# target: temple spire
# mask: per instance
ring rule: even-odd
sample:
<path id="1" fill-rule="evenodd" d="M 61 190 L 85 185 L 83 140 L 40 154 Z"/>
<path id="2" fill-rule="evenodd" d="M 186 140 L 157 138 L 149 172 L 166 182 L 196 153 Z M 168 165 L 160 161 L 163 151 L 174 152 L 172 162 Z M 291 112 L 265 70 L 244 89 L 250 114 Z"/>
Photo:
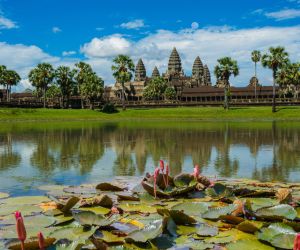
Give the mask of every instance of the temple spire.
<path id="1" fill-rule="evenodd" d="M 160 77 L 160 73 L 157 67 L 155 66 L 152 73 L 152 78 Z"/>
<path id="2" fill-rule="evenodd" d="M 177 74 L 182 74 L 182 70 L 181 59 L 175 47 L 174 47 L 170 56 L 168 66 L 168 73 L 169 75 L 179 73 Z"/>
<path id="3" fill-rule="evenodd" d="M 204 81 L 204 85 L 211 85 L 211 75 L 209 69 L 207 65 L 204 65 L 204 69 L 203 73 L 204 77 L 203 75 Z"/>
<path id="4" fill-rule="evenodd" d="M 204 72 L 203 64 L 199 56 L 197 56 L 194 62 L 192 70 L 192 75 L 193 79 L 200 81 L 202 79 Z"/>
<path id="5" fill-rule="evenodd" d="M 143 62 L 140 58 L 136 66 L 135 73 L 135 79 L 133 80 L 138 81 L 144 81 L 146 78 L 146 70 Z"/>

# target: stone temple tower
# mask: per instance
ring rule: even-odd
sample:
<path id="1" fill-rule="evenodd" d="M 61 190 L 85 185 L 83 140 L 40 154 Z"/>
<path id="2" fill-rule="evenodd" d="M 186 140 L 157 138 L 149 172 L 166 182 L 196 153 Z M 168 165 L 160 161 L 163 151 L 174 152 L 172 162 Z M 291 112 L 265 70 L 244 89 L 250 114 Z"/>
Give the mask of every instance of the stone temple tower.
<path id="1" fill-rule="evenodd" d="M 204 71 L 203 64 L 199 56 L 197 56 L 194 62 L 192 70 L 192 79 L 198 82 L 198 84 L 203 84 L 203 77 Z"/>
<path id="2" fill-rule="evenodd" d="M 143 62 L 140 58 L 136 66 L 135 73 L 135 79 L 133 80 L 138 81 L 144 81 L 146 78 L 146 70 Z"/>
<path id="3" fill-rule="evenodd" d="M 155 66 L 152 73 L 152 78 L 160 77 L 160 73 L 157 67 Z"/>
<path id="4" fill-rule="evenodd" d="M 209 69 L 207 65 L 204 65 L 204 73 L 203 71 L 204 77 L 204 85 L 210 86 L 211 84 L 211 75 Z"/>
<path id="5" fill-rule="evenodd" d="M 168 64 L 168 69 L 167 74 L 168 76 L 177 75 L 183 76 L 183 72 L 182 68 L 181 59 L 175 47 L 174 47 L 170 56 Z"/>

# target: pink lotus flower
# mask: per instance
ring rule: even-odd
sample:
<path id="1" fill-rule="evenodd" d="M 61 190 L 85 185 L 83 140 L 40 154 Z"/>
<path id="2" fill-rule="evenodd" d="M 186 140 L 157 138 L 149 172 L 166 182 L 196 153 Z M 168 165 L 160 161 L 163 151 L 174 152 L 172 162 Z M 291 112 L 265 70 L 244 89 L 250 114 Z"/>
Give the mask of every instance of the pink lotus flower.
<path id="1" fill-rule="evenodd" d="M 43 235 L 42 232 L 39 232 L 37 236 L 38 236 L 38 241 L 40 250 L 45 250 L 45 240 Z"/>
<path id="2" fill-rule="evenodd" d="M 195 165 L 193 175 L 196 180 L 197 180 L 200 174 L 200 170 L 199 165 Z"/>
<path id="3" fill-rule="evenodd" d="M 294 242 L 294 246 L 293 250 L 300 250 L 300 233 L 298 233 L 295 238 Z"/>
<path id="4" fill-rule="evenodd" d="M 154 176 L 153 174 L 154 180 L 154 194 L 156 200 L 156 188 L 157 176 L 159 175 L 160 169 L 158 168 L 157 167 L 154 171 Z"/>
<path id="5" fill-rule="evenodd" d="M 18 238 L 21 242 L 21 249 L 24 250 L 25 250 L 24 245 L 24 243 L 26 239 L 26 231 L 22 215 L 21 216 L 21 212 L 17 211 L 15 213 L 16 225 L 16 229 L 18 236 Z"/>
<path id="6" fill-rule="evenodd" d="M 162 172 L 163 179 L 165 186 L 167 186 L 166 177 L 165 179 L 164 170 L 164 161 L 162 160 L 159 161 L 160 169 L 161 174 Z"/>

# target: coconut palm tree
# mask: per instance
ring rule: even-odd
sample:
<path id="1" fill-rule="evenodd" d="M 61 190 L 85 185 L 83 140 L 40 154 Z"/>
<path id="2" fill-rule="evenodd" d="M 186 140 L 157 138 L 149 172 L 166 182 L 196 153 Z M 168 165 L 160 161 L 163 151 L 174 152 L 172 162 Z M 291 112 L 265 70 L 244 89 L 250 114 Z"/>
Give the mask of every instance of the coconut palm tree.
<path id="1" fill-rule="evenodd" d="M 55 76 L 55 72 L 51 64 L 47 63 L 39 63 L 36 68 L 32 69 L 29 73 L 28 77 L 33 86 L 37 88 L 37 90 L 41 89 L 43 92 L 43 106 L 45 109 L 46 105 L 46 93 L 49 85 L 52 83 Z"/>
<path id="2" fill-rule="evenodd" d="M 272 112 L 276 112 L 276 91 L 275 87 L 276 83 L 276 79 L 278 70 L 285 66 L 289 61 L 288 54 L 285 50 L 285 48 L 283 47 L 277 46 L 279 47 L 270 47 L 269 49 L 269 53 L 264 54 L 261 59 L 263 67 L 267 67 L 273 71 L 273 95 L 272 108 Z"/>
<path id="3" fill-rule="evenodd" d="M 59 85 L 62 96 L 62 104 L 63 108 L 67 107 L 68 105 L 69 99 L 71 95 L 74 91 L 76 82 L 74 78 L 76 72 L 75 70 L 71 70 L 69 67 L 65 66 L 59 66 L 55 71 L 55 76 L 57 84 Z"/>
<path id="4" fill-rule="evenodd" d="M 124 111 L 126 109 L 125 104 L 125 83 L 130 81 L 132 78 L 134 70 L 134 64 L 132 60 L 129 56 L 125 55 L 119 55 L 113 60 L 114 64 L 111 68 L 112 68 L 114 78 L 116 79 L 116 82 L 120 83 L 122 87 L 122 107 Z"/>
<path id="5" fill-rule="evenodd" d="M 239 69 L 237 61 L 229 57 L 226 57 L 218 59 L 218 65 L 215 66 L 215 68 L 214 73 L 217 79 L 221 79 L 224 83 L 225 84 L 224 89 L 224 109 L 229 109 L 229 102 L 228 100 L 230 84 L 229 79 L 233 74 L 234 78 L 236 76 L 239 74 Z"/>
<path id="6" fill-rule="evenodd" d="M 261 52 L 257 50 L 253 50 L 255 51 L 252 51 L 251 58 L 254 63 L 255 67 L 255 79 L 257 79 L 257 64 L 261 59 Z M 257 94 L 256 91 L 256 86 L 257 88 L 256 84 L 257 85 L 255 82 L 255 101 L 256 99 Z"/>
<path id="7" fill-rule="evenodd" d="M 6 70 L 4 74 L 4 79 L 6 84 L 7 94 L 7 101 L 10 101 L 11 93 L 11 88 L 12 86 L 16 86 L 20 81 L 21 79 L 19 75 L 16 71 L 12 70 Z"/>

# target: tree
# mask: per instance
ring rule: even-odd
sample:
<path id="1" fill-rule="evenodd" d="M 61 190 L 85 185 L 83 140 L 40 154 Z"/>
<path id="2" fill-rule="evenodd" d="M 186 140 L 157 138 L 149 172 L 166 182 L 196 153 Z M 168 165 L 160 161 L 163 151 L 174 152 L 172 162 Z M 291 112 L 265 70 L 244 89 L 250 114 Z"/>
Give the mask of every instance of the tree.
<path id="1" fill-rule="evenodd" d="M 80 92 L 83 98 L 87 100 L 89 102 L 91 110 L 92 108 L 93 110 L 94 103 L 96 100 L 100 100 L 104 91 L 104 81 L 93 72 L 93 73 L 88 75 L 88 79 L 84 82 L 85 83 L 80 85 Z"/>
<path id="2" fill-rule="evenodd" d="M 175 100 L 176 98 L 176 91 L 174 87 L 167 87 L 165 90 L 164 94 L 166 99 L 169 100 Z"/>
<path id="3" fill-rule="evenodd" d="M 276 88 L 275 90 L 276 83 L 276 79 L 278 70 L 285 66 L 289 61 L 288 54 L 285 50 L 285 48 L 283 47 L 277 46 L 279 47 L 270 47 L 269 49 L 269 53 L 264 54 L 262 57 L 262 63 L 263 67 L 267 67 L 273 71 L 273 95 L 272 108 L 272 112 L 276 112 Z"/>
<path id="4" fill-rule="evenodd" d="M 87 83 L 89 79 L 91 74 L 93 74 L 93 71 L 90 65 L 86 63 L 82 62 L 80 62 L 75 64 L 76 69 L 75 78 L 75 79 L 77 83 L 77 91 L 81 98 L 81 107 L 83 110 L 84 106 L 83 100 L 84 100 L 83 96 L 81 92 L 81 85 L 83 85 Z"/>
<path id="5" fill-rule="evenodd" d="M 218 59 L 218 65 L 215 66 L 215 68 L 214 73 L 217 79 L 221 79 L 224 83 L 225 84 L 224 89 L 224 109 L 229 109 L 229 103 L 228 98 L 230 94 L 230 92 L 228 91 L 230 87 L 230 83 L 229 80 L 231 75 L 236 76 L 239 74 L 239 69 L 237 61 L 229 57 L 226 57 Z"/>
<path id="6" fill-rule="evenodd" d="M 152 78 L 148 84 L 145 88 L 143 92 L 143 96 L 145 100 L 160 100 L 163 96 L 167 87 L 166 81 L 164 78 L 160 77 L 155 77 L 157 78 Z"/>
<path id="7" fill-rule="evenodd" d="M 39 90 L 42 90 L 43 94 L 43 106 L 45 109 L 46 105 L 46 93 L 49 85 L 52 83 L 55 76 L 55 72 L 51 64 L 47 63 L 39 63 L 36 68 L 32 69 L 29 73 L 28 78 L 29 76 L 29 81 L 31 82 L 33 86 L 37 88 L 37 92 L 39 92 Z"/>
<path id="8" fill-rule="evenodd" d="M 286 93 L 290 92 L 293 94 L 294 98 L 298 98 L 300 83 L 300 63 L 288 63 L 277 72 L 276 81 L 284 91 L 284 93 Z"/>
<path id="9" fill-rule="evenodd" d="M 65 66 L 59 66 L 55 71 L 55 75 L 57 84 L 59 85 L 62 96 L 62 104 L 63 108 L 69 107 L 68 106 L 70 97 L 74 91 L 76 83 L 75 79 L 74 79 L 76 72 L 75 70 L 71 70 L 69 67 Z"/>
<path id="10" fill-rule="evenodd" d="M 6 74 L 7 69 L 5 65 L 0 65 L 0 85 L 4 85 L 2 86 L 6 87 L 5 76 L 5 72 Z"/>
<path id="11" fill-rule="evenodd" d="M 257 50 L 253 50 L 255 51 L 252 51 L 251 58 L 254 63 L 255 67 L 255 79 L 257 79 L 257 64 L 261 59 L 261 52 Z M 257 96 L 256 87 L 258 86 L 256 86 L 257 84 L 255 83 L 255 101 Z"/>
<path id="12" fill-rule="evenodd" d="M 7 101 L 10 101 L 11 95 L 11 88 L 12 86 L 16 86 L 20 81 L 21 79 L 19 75 L 16 71 L 12 70 L 6 70 L 6 73 L 5 71 L 4 75 L 7 88 Z"/>
<path id="13" fill-rule="evenodd" d="M 114 64 L 111 68 L 112 68 L 114 78 L 116 79 L 116 82 L 120 83 L 122 87 L 122 107 L 124 111 L 126 109 L 125 104 L 125 83 L 130 81 L 132 78 L 134 70 L 134 64 L 132 60 L 129 56 L 125 55 L 119 55 L 113 60 Z"/>

